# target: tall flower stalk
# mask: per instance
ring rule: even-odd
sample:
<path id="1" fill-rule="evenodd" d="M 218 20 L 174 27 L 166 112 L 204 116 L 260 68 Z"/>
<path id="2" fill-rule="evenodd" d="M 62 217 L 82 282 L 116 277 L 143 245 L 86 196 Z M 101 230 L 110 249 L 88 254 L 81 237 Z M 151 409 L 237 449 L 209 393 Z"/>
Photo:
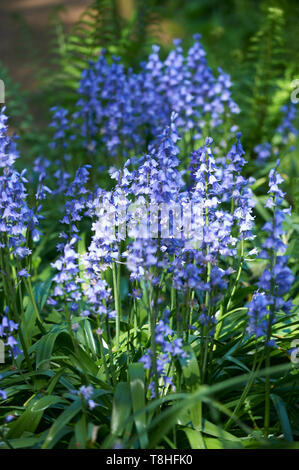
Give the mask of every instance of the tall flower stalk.
<path id="1" fill-rule="evenodd" d="M 268 197 L 265 207 L 272 211 L 272 220 L 265 223 L 263 230 L 268 235 L 262 247 L 260 257 L 267 260 L 267 265 L 262 274 L 258 284 L 258 290 L 254 295 L 249 305 L 248 316 L 249 320 L 248 329 L 249 334 L 263 339 L 265 352 L 265 364 L 267 371 L 265 386 L 265 410 L 264 427 L 266 437 L 269 433 L 270 419 L 270 382 L 269 369 L 271 365 L 271 349 L 277 345 L 272 335 L 273 326 L 277 320 L 280 311 L 289 316 L 292 308 L 292 303 L 283 298 L 289 291 L 294 281 L 294 276 L 287 265 L 288 257 L 284 255 L 287 245 L 283 242 L 282 237 L 284 232 L 283 225 L 286 214 L 290 214 L 290 209 L 282 209 L 285 193 L 281 190 L 280 185 L 283 181 L 283 179 L 278 172 L 279 161 L 278 159 L 275 169 L 270 170 Z"/>

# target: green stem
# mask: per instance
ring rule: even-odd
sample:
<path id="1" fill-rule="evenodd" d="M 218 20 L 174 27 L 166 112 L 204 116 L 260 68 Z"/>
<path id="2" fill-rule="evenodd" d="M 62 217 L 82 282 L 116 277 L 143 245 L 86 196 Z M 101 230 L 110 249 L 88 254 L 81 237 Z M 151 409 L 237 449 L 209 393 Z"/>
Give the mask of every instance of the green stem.
<path id="1" fill-rule="evenodd" d="M 148 299 L 149 303 L 149 307 L 150 327 L 151 349 L 152 357 L 152 368 L 154 377 L 155 395 L 158 399 L 159 394 L 158 383 L 157 360 L 156 338 L 156 319 L 155 310 L 152 306 L 152 286 L 150 286 L 149 291 Z"/>
<path id="2" fill-rule="evenodd" d="M 235 280 L 232 291 L 225 310 L 225 314 L 229 309 L 230 307 L 238 285 L 242 271 L 244 259 L 244 233 L 243 233 L 241 241 L 241 246 L 239 262 L 236 279 Z"/>
<path id="3" fill-rule="evenodd" d="M 201 383 L 204 383 L 206 370 L 207 359 L 208 355 L 209 341 L 208 335 L 209 331 L 209 325 L 203 325 L 201 339 L 201 357 L 202 355 L 201 362 L 202 365 L 201 370 Z M 205 308 L 208 316 L 209 315 L 210 293 L 210 289 L 206 291 L 205 298 Z M 206 281 L 208 285 L 210 283 L 211 275 L 211 264 L 212 263 L 208 262 L 206 272 Z M 209 215 L 208 206 L 205 209 L 205 226 L 208 227 L 209 225 Z M 206 172 L 205 179 L 205 187 L 206 201 L 209 195 L 207 174 Z M 209 166 L 209 157 L 207 151 L 206 165 L 208 170 Z M 208 246 L 206 246 L 205 254 L 208 256 L 209 252 Z"/>
<path id="4" fill-rule="evenodd" d="M 34 296 L 30 277 L 24 280 L 27 291 L 33 307 L 36 317 L 38 326 L 43 334 L 45 333 L 45 330 L 42 325 L 42 321 L 39 312 Z"/>
<path id="5" fill-rule="evenodd" d="M 110 367 L 113 383 L 115 386 L 116 384 L 116 376 L 115 369 L 114 360 L 111 343 L 111 337 L 110 333 L 108 317 L 106 315 L 106 328 L 107 340 L 109 357 L 110 363 Z"/>
<path id="6" fill-rule="evenodd" d="M 113 263 L 112 269 L 113 275 L 113 280 L 114 298 L 115 302 L 116 318 L 116 346 L 118 349 L 119 345 L 120 328 L 121 312 L 120 289 L 120 264 Z"/>
<path id="7" fill-rule="evenodd" d="M 272 325 L 275 315 L 275 307 L 272 301 L 270 308 L 270 312 L 268 321 L 266 342 L 265 349 L 266 358 L 265 365 L 266 370 L 265 391 L 265 404 L 264 427 L 264 434 L 266 438 L 269 434 L 270 420 L 270 380 L 269 369 L 271 364 L 270 355 L 270 349 L 269 342 L 271 338 L 272 330 Z M 271 274 L 270 291 L 270 295 L 273 300 L 275 292 L 275 286 L 273 276 L 273 271 L 276 260 L 276 255 L 273 249 L 270 252 L 270 270 Z M 273 226 L 273 232 L 275 229 L 275 209 L 274 211 L 272 224 Z"/>
<path id="8" fill-rule="evenodd" d="M 237 272 L 237 275 L 235 279 L 233 287 L 231 291 L 230 296 L 227 303 L 225 307 L 221 309 L 216 329 L 215 338 L 216 340 L 219 339 L 220 335 L 223 325 L 223 321 L 226 316 L 226 315 L 230 308 L 236 291 L 237 290 L 242 271 L 244 259 L 244 235 L 243 233 L 241 241 L 240 254 Z"/>
<path id="9" fill-rule="evenodd" d="M 270 378 L 268 370 L 266 373 L 265 390 L 265 407 L 264 428 L 264 436 L 267 437 L 269 433 L 270 421 Z M 266 348 L 266 357 L 265 366 L 266 370 L 271 367 L 270 366 L 270 349 L 267 345 Z"/>
<path id="10" fill-rule="evenodd" d="M 31 362 L 27 348 L 26 342 L 23 334 L 22 327 L 20 324 L 18 332 L 24 355 L 29 371 L 33 371 L 32 363 Z"/>
<path id="11" fill-rule="evenodd" d="M 0 430 L 0 436 L 3 441 L 10 449 L 14 450 L 14 448 L 11 444 L 8 439 L 7 440 L 1 429 Z"/>
<path id="12" fill-rule="evenodd" d="M 99 340 L 100 348 L 101 355 L 103 359 L 104 368 L 106 377 L 106 379 L 109 385 L 111 385 L 110 373 L 108 367 L 105 355 L 105 351 L 104 349 L 102 337 L 100 336 Z M 113 377 L 113 374 L 112 375 Z"/>
<path id="13" fill-rule="evenodd" d="M 261 359 L 259 363 L 257 363 L 257 349 L 255 352 L 252 369 L 251 372 L 249 379 L 235 408 L 232 415 L 225 426 L 226 431 L 230 426 L 234 420 L 238 418 L 238 414 L 254 382 L 254 380 L 256 376 L 256 374 L 260 367 L 264 359 L 263 356 Z"/>
<path id="14" fill-rule="evenodd" d="M 271 365 L 269 340 L 270 341 L 272 330 L 272 324 L 275 312 L 274 312 L 273 303 L 271 306 L 271 312 L 269 316 L 269 320 L 268 324 L 265 351 L 266 356 L 265 365 L 266 372 L 265 389 L 265 405 L 264 428 L 264 434 L 266 438 L 269 434 L 270 420 L 270 387 L 270 378 L 269 369 Z"/>

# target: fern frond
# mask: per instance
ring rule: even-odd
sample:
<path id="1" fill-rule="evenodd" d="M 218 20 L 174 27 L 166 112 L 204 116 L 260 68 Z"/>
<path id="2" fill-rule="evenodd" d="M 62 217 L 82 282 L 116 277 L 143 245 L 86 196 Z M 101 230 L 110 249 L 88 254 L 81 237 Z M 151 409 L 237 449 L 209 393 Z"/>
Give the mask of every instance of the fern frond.
<path id="1" fill-rule="evenodd" d="M 270 108 L 273 107 L 273 99 L 279 87 L 278 83 L 284 76 L 286 68 L 284 30 L 284 11 L 278 8 L 269 7 L 266 12 L 265 19 L 257 33 L 251 39 L 251 43 L 248 54 L 249 63 L 253 64 L 250 69 L 254 71 L 250 84 L 250 89 L 248 89 L 248 96 L 244 109 L 249 110 L 249 125 L 248 132 L 251 141 L 260 142 L 268 135 L 271 128 L 274 124 L 276 116 L 269 112 Z"/>
<path id="2" fill-rule="evenodd" d="M 32 115 L 30 114 L 27 99 L 28 101 L 28 93 L 24 92 L 21 88 L 19 84 L 14 81 L 9 74 L 5 66 L 0 62 L 0 79 L 4 82 L 5 90 L 5 103 L 1 103 L 0 106 L 2 109 L 2 105 L 7 106 L 9 115 L 13 116 L 10 122 L 10 127 L 16 130 L 17 134 L 22 134 L 22 131 L 26 133 L 31 126 L 33 121 Z"/>
<path id="3" fill-rule="evenodd" d="M 91 5 L 87 8 L 73 28 L 68 36 L 64 32 L 61 22 L 56 17 L 55 32 L 55 39 L 53 43 L 54 59 L 54 68 L 57 72 L 47 80 L 49 105 L 57 104 L 68 108 L 73 105 L 77 98 L 75 93 L 83 70 L 88 66 L 88 62 L 97 58 L 104 47 L 111 55 L 121 56 L 126 66 L 134 66 L 143 58 L 145 49 L 147 49 L 153 34 L 154 25 L 157 24 L 157 8 L 152 0 L 136 0 L 136 7 L 133 16 L 130 20 L 124 20 L 119 13 L 116 0 L 94 0 Z"/>
<path id="4" fill-rule="evenodd" d="M 43 83 L 46 96 L 50 106 L 57 104 L 68 107 L 74 103 L 76 99 L 74 92 L 78 85 L 82 71 L 88 65 L 88 61 L 93 60 L 98 56 L 102 48 L 106 48 L 118 40 L 120 32 L 119 21 L 115 5 L 115 1 L 107 0 L 94 0 L 90 6 L 85 10 L 69 34 L 65 33 L 61 20 L 60 22 L 58 10 L 53 22 L 53 29 L 54 37 L 52 41 L 53 59 L 50 65 L 52 73 L 44 77 Z"/>

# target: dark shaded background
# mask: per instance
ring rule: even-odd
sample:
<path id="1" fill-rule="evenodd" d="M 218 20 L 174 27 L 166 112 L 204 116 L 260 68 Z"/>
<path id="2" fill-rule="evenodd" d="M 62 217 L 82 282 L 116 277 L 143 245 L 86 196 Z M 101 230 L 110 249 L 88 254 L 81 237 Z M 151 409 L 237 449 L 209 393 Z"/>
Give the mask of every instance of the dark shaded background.
<path id="1" fill-rule="evenodd" d="M 67 0 L 63 3 L 59 0 L 0 0 L 0 60 L 7 68 L 12 78 L 21 84 L 21 88 L 32 90 L 37 84 L 37 78 L 33 71 L 35 63 L 46 61 L 49 53 L 51 36 L 51 30 L 57 17 L 60 17 L 67 31 L 69 31 L 73 25 L 79 18 L 86 7 L 90 4 L 90 0 Z"/>
<path id="2" fill-rule="evenodd" d="M 287 47 L 294 52 L 294 60 L 299 59 L 298 34 L 299 2 L 295 0 L 262 1 L 254 0 L 145 0 L 116 0 L 117 6 L 121 14 L 125 17 L 130 17 L 137 3 L 143 2 L 156 8 L 160 16 L 157 31 L 159 41 L 166 44 L 170 44 L 173 37 L 182 37 L 187 43 L 191 41 L 192 33 L 200 31 L 203 35 L 203 42 L 209 54 L 209 60 L 218 65 L 225 66 L 232 75 L 236 75 L 235 65 L 244 57 L 249 39 L 257 30 L 263 17 L 263 12 L 269 6 L 276 6 L 283 9 L 285 14 Z M 37 64 L 46 64 L 51 47 L 51 39 L 57 27 L 57 19 L 61 21 L 66 32 L 69 32 L 86 7 L 91 4 L 91 0 L 0 0 L 0 60 L 8 70 L 12 78 L 21 84 L 22 88 L 32 90 L 37 84 L 37 78 L 34 71 Z"/>
<path id="3" fill-rule="evenodd" d="M 132 47 L 127 49 L 120 45 L 121 41 L 114 38 L 112 42 L 116 49 L 115 54 L 122 55 L 125 65 L 136 66 L 149 54 L 153 41 L 162 45 L 161 55 L 165 55 L 171 46 L 173 38 L 182 37 L 185 48 L 191 45 L 193 33 L 201 32 L 203 45 L 206 51 L 209 65 L 215 70 L 220 67 L 230 74 L 233 82 L 233 96 L 243 111 L 240 120 L 241 127 L 249 132 L 249 140 L 260 141 L 255 129 L 249 130 L 248 121 L 242 122 L 243 115 L 250 113 L 254 116 L 259 113 L 247 104 L 253 93 L 257 72 L 257 59 L 249 57 L 252 38 L 266 25 L 269 6 L 278 8 L 283 12 L 282 41 L 282 49 L 279 59 L 283 65 L 276 68 L 276 76 L 270 71 L 270 79 L 276 80 L 273 90 L 263 90 L 263 84 L 258 91 L 269 95 L 274 104 L 289 99 L 291 81 L 299 77 L 299 42 L 298 35 L 299 1 L 295 0 L 109 0 L 93 0 L 102 5 L 112 5 L 117 11 L 117 16 L 123 20 L 123 24 L 130 21 L 139 10 L 144 10 L 147 25 L 145 31 L 152 30 L 145 42 L 143 36 L 137 37 Z M 0 0 L 0 79 L 4 79 L 6 86 L 6 101 L 9 115 L 13 117 L 10 122 L 20 135 L 25 130 L 46 128 L 50 118 L 48 109 L 57 104 L 68 108 L 69 103 L 63 80 L 58 85 L 57 64 L 53 58 L 57 52 L 57 41 L 64 41 L 87 7 L 94 3 L 90 0 Z M 73 78 L 71 102 L 76 99 L 75 91 L 80 75 Z M 260 72 L 258 79 L 264 80 L 263 69 L 269 70 L 268 65 L 259 62 Z M 65 60 L 61 69 L 65 72 L 74 56 Z M 277 82 L 283 91 L 284 97 L 275 94 Z M 39 136 L 34 135 L 29 143 L 35 146 Z M 99 43 L 103 32 L 99 27 Z M 30 116 L 34 118 L 34 124 L 28 120 Z"/>

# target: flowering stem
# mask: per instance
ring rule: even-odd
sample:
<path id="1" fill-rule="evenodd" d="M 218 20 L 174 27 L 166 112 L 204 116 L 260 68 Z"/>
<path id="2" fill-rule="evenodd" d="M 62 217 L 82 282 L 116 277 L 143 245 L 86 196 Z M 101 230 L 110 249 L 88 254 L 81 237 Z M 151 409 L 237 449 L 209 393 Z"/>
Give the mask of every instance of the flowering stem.
<path id="1" fill-rule="evenodd" d="M 2 253 L 2 249 L 0 249 L 0 267 L 2 275 L 3 285 L 4 292 L 8 303 L 12 300 L 13 307 L 13 311 L 14 315 L 21 324 L 23 306 L 22 301 L 22 295 L 19 289 L 20 300 L 20 304 L 21 314 L 18 313 L 17 303 L 15 298 L 13 286 L 9 286 L 7 281 L 8 281 L 7 271 L 4 270 L 4 262 Z M 28 352 L 27 347 L 23 333 L 22 328 L 20 323 L 18 332 L 24 355 L 28 368 L 31 372 L 33 370 L 30 358 Z"/>
<path id="2" fill-rule="evenodd" d="M 110 364 L 111 373 L 114 385 L 115 383 L 116 385 L 116 375 L 115 370 L 114 361 L 111 343 L 111 337 L 110 333 L 108 317 L 106 315 L 106 327 L 107 341 L 108 349 Z"/>
<path id="3" fill-rule="evenodd" d="M 0 436 L 2 440 L 9 448 L 13 450 L 14 448 L 8 439 L 7 440 L 4 434 L 0 428 Z"/>
<path id="4" fill-rule="evenodd" d="M 22 326 L 20 323 L 18 332 L 24 355 L 28 368 L 31 372 L 33 370 L 31 361 L 29 355 L 26 342 L 23 333 Z M 21 319 L 24 318 L 23 311 L 23 302 L 21 288 L 19 288 L 19 293 L 20 301 L 19 299 L 20 305 L 21 313 L 20 315 Z"/>
<path id="5" fill-rule="evenodd" d="M 209 329 L 210 317 L 208 320 L 208 325 L 203 325 L 201 332 L 201 345 L 202 343 L 201 352 L 201 361 L 202 365 L 201 372 L 201 383 L 204 383 L 208 351 L 209 343 L 208 345 L 209 333 Z M 205 306 L 206 312 L 209 318 L 210 291 L 211 269 L 211 264 L 208 260 L 206 271 L 206 282 L 209 287 L 206 292 L 205 299 Z M 206 172 L 205 177 L 205 195 L 207 201 L 209 194 L 208 187 L 208 176 Z M 209 225 L 209 211 L 207 206 L 205 209 L 205 225 L 207 229 Z M 206 165 L 209 170 L 209 155 L 207 151 Z M 206 244 L 206 248 L 205 253 L 207 257 L 209 254 L 209 249 Z"/>
<path id="6" fill-rule="evenodd" d="M 20 343 L 21 343 L 24 355 L 29 371 L 31 371 L 33 370 L 30 358 L 28 352 L 26 342 L 23 334 L 22 327 L 20 324 L 18 334 L 19 332 Z"/>
<path id="7" fill-rule="evenodd" d="M 273 271 L 275 263 L 276 257 L 272 248 L 270 251 L 270 270 L 271 274 L 270 289 L 270 295 L 272 300 L 267 328 L 266 347 L 265 345 L 266 351 L 265 350 L 266 355 L 265 366 L 266 370 L 265 393 L 265 405 L 264 428 L 264 434 L 266 438 L 269 434 L 270 418 L 270 380 L 269 369 L 271 364 L 270 355 L 270 347 L 269 343 L 271 338 L 272 330 L 272 326 L 273 320 L 275 316 L 275 306 L 273 302 L 275 288 L 273 276 Z M 274 233 L 275 227 L 275 209 L 274 211 L 273 220 L 272 224 Z"/>
<path id="8" fill-rule="evenodd" d="M 256 373 L 259 369 L 264 359 L 264 357 L 263 356 L 258 364 L 257 361 L 257 349 L 256 349 L 254 357 L 253 364 L 250 376 L 241 396 L 233 412 L 226 425 L 225 424 L 225 429 L 228 429 L 234 420 L 234 418 L 237 418 L 237 415 L 243 404 L 253 384 L 254 380 L 256 376 Z"/>
<path id="9" fill-rule="evenodd" d="M 3 287 L 5 296 L 6 302 L 10 303 L 11 298 L 13 298 L 13 293 L 12 291 L 11 295 L 10 297 L 9 290 L 10 290 L 8 284 L 7 279 L 7 275 L 5 270 L 2 252 L 3 251 L 1 247 L 0 249 L 0 271 L 1 269 Z"/>
<path id="10" fill-rule="evenodd" d="M 270 380 L 269 369 L 271 365 L 269 340 L 270 341 L 272 329 L 272 322 L 275 314 L 273 304 L 271 306 L 271 312 L 269 316 L 269 320 L 268 324 L 265 351 L 266 355 L 265 366 L 266 371 L 265 392 L 265 406 L 264 429 L 264 434 L 266 438 L 269 434 L 270 418 Z"/>
<path id="11" fill-rule="evenodd" d="M 242 271 L 244 259 L 244 233 L 243 233 L 241 241 L 241 246 L 239 262 L 237 274 L 231 293 L 231 294 L 226 307 L 225 312 L 229 310 L 230 307 L 238 285 Z"/>
<path id="12" fill-rule="evenodd" d="M 27 291 L 33 307 L 37 320 L 37 321 L 39 328 L 42 324 L 41 318 L 39 314 L 38 307 L 37 307 L 33 292 L 32 287 L 30 276 L 29 278 L 24 280 Z"/>
<path id="13" fill-rule="evenodd" d="M 229 310 L 230 307 L 239 283 L 240 278 L 242 271 L 244 259 L 244 234 L 242 235 L 241 244 L 239 262 L 238 266 L 237 275 L 235 279 L 233 287 L 231 291 L 230 296 L 226 305 L 224 308 L 221 308 L 217 326 L 215 335 L 215 339 L 218 339 L 220 335 L 223 326 L 223 322 L 224 318 Z"/>
<path id="14" fill-rule="evenodd" d="M 117 266 L 115 262 L 114 261 L 112 269 L 113 273 L 113 279 L 114 297 L 115 301 L 116 317 L 116 346 L 118 349 L 119 345 L 120 327 L 121 311 L 120 290 L 120 265 L 118 262 Z"/>
<path id="15" fill-rule="evenodd" d="M 133 325 L 134 330 L 134 334 L 133 345 L 135 349 L 137 347 L 138 333 L 138 323 L 139 325 L 138 318 L 138 312 L 137 303 L 136 299 L 134 299 L 133 304 L 133 311 L 134 327 Z"/>
<path id="16" fill-rule="evenodd" d="M 148 297 L 149 314 L 150 332 L 151 343 L 152 363 L 152 369 L 154 377 L 154 378 L 155 395 L 157 399 L 159 392 L 158 387 L 158 383 L 157 360 L 156 337 L 156 317 L 155 310 L 152 306 L 153 302 L 152 295 L 152 286 L 150 285 Z"/>
<path id="17" fill-rule="evenodd" d="M 100 336 L 99 340 L 101 355 L 103 359 L 104 368 L 107 382 L 110 386 L 111 384 L 110 374 L 109 372 L 107 363 L 105 355 L 105 352 L 103 344 L 102 336 Z"/>
<path id="18" fill-rule="evenodd" d="M 266 346 L 266 356 L 265 367 L 267 372 L 266 372 L 265 393 L 265 407 L 264 428 L 264 433 L 265 437 L 267 437 L 269 433 L 270 419 L 270 378 L 268 370 L 270 367 L 270 350 L 269 346 Z"/>
<path id="19" fill-rule="evenodd" d="M 173 312 L 176 307 L 176 289 L 172 287 L 171 290 L 171 312 Z"/>
<path id="20" fill-rule="evenodd" d="M 186 343 L 188 343 L 190 327 L 192 321 L 193 309 L 194 291 L 190 292 L 189 288 L 188 290 L 187 303 L 186 302 L 187 310 L 187 319 L 185 327 L 186 329 Z"/>

